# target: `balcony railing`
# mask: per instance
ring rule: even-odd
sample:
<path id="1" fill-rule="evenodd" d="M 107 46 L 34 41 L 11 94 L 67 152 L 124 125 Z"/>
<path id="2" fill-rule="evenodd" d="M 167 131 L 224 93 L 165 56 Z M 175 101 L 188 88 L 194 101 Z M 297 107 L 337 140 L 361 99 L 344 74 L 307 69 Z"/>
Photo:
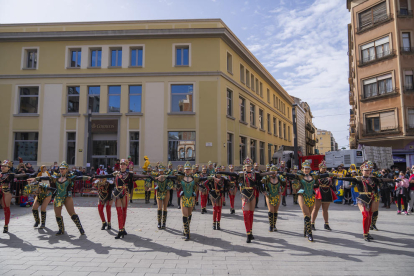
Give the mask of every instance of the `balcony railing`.
<path id="1" fill-rule="evenodd" d="M 406 128 L 406 132 L 412 135 L 413 133 L 414 135 L 414 123 L 407 123 Z"/>
<path id="2" fill-rule="evenodd" d="M 413 55 L 414 53 L 414 47 L 401 47 L 400 49 L 400 53 L 404 55 Z"/>
<path id="3" fill-rule="evenodd" d="M 367 130 L 367 129 L 363 131 L 363 136 L 380 136 L 396 134 L 402 133 L 400 132 L 402 131 L 401 127 L 391 127 L 389 128 L 384 128 L 380 130 L 376 131 L 372 130 Z"/>
<path id="4" fill-rule="evenodd" d="M 381 16 L 378 16 L 372 20 L 372 22 L 363 26 L 359 26 L 357 29 L 357 34 L 361 33 L 374 28 L 387 22 L 393 19 L 393 14 L 391 13 L 387 14 L 385 14 Z"/>
<path id="5" fill-rule="evenodd" d="M 392 89 L 394 90 L 388 91 L 381 91 L 379 92 L 377 91 L 371 95 L 365 95 L 364 93 L 362 100 L 361 98 L 361 102 L 373 100 L 375 100 L 387 97 L 398 95 L 399 89 L 397 88 Z"/>
<path id="6" fill-rule="evenodd" d="M 366 66 L 372 64 L 385 60 L 390 59 L 396 56 L 396 50 L 391 49 L 391 50 L 384 51 L 379 53 L 377 53 L 373 56 L 369 56 L 363 59 L 359 60 L 358 65 L 360 67 Z"/>
<path id="7" fill-rule="evenodd" d="M 397 12 L 397 17 L 402 18 L 412 18 L 413 16 L 413 10 L 401 9 Z"/>
<path id="8" fill-rule="evenodd" d="M 404 86 L 404 93 L 414 93 L 414 85 L 407 85 L 409 86 Z"/>
<path id="9" fill-rule="evenodd" d="M 310 133 L 313 133 L 311 134 L 315 133 L 315 128 L 313 127 L 311 127 Z"/>
<path id="10" fill-rule="evenodd" d="M 353 91 L 350 91 L 349 94 L 349 103 L 350 105 L 354 105 L 355 103 L 354 99 L 354 95 Z"/>
<path id="11" fill-rule="evenodd" d="M 305 128 L 306 130 L 311 131 L 312 131 L 312 125 L 310 123 L 306 123 Z"/>
<path id="12" fill-rule="evenodd" d="M 355 120 L 353 119 L 351 120 L 350 121 L 350 125 L 351 127 L 355 127 L 356 125 Z"/>

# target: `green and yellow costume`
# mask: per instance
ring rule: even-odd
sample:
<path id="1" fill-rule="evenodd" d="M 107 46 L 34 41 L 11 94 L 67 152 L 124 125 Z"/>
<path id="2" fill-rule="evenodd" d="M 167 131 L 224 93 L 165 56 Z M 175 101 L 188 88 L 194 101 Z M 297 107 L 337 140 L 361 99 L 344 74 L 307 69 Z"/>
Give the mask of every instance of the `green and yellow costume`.
<path id="1" fill-rule="evenodd" d="M 284 193 L 284 192 L 286 188 L 286 179 L 281 175 L 276 175 L 277 183 L 272 183 L 271 181 L 271 177 L 269 174 L 268 176 L 264 176 L 261 181 L 264 184 L 264 188 L 266 192 L 269 199 L 269 203 L 273 206 L 278 206 L 280 199 L 280 193 Z"/>

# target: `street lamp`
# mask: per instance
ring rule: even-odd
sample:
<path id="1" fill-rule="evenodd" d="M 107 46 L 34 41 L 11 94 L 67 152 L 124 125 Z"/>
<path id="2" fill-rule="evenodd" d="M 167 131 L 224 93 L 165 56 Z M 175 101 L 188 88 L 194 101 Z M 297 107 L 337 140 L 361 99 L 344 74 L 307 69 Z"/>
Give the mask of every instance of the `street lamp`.
<path id="1" fill-rule="evenodd" d="M 89 97 L 88 119 L 88 131 L 87 150 L 87 171 L 88 175 L 91 171 L 92 155 L 92 122 L 91 124 L 92 118 L 93 107 L 94 101 L 94 97 Z"/>

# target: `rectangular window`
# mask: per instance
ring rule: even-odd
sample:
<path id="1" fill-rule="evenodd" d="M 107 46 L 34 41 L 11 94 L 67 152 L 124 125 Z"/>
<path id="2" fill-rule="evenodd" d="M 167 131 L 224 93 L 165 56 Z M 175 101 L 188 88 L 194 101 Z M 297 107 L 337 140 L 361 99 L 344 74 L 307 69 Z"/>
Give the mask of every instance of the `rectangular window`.
<path id="1" fill-rule="evenodd" d="M 195 151 L 196 132 L 183 132 L 168 132 L 168 161 L 195 161 L 196 158 Z"/>
<path id="2" fill-rule="evenodd" d="M 121 92 L 121 86 L 109 86 L 108 89 L 108 112 L 120 112 L 120 108 Z"/>
<path id="3" fill-rule="evenodd" d="M 388 19 L 386 3 L 386 1 L 383 2 L 363 12 L 359 13 L 359 26 L 358 30 L 362 30 L 370 27 L 380 22 L 384 21 Z"/>
<path id="4" fill-rule="evenodd" d="M 366 129 L 367 133 L 371 133 L 385 131 L 393 130 L 397 128 L 395 117 L 395 111 L 386 111 L 388 112 L 384 112 L 373 114 L 367 115 L 365 116 L 366 122 Z"/>
<path id="5" fill-rule="evenodd" d="M 143 47 L 139 47 L 135 48 L 131 48 L 130 57 L 130 66 L 135 67 L 142 67 L 143 65 Z M 134 163 L 135 165 L 135 162 Z"/>
<path id="6" fill-rule="evenodd" d="M 250 125 L 254 126 L 256 125 L 255 122 L 255 105 L 251 104 L 250 105 Z"/>
<path id="7" fill-rule="evenodd" d="M 407 112 L 408 114 L 408 128 L 410 129 L 414 129 L 414 108 L 409 108 Z"/>
<path id="8" fill-rule="evenodd" d="M 227 71 L 230 73 L 232 73 L 232 56 L 231 54 L 227 52 Z"/>
<path id="9" fill-rule="evenodd" d="M 260 154 L 259 152 L 260 157 L 259 159 L 260 165 L 265 165 L 265 144 L 264 142 L 260 142 L 259 144 L 260 150 Z"/>
<path id="10" fill-rule="evenodd" d="M 270 91 L 271 90 L 267 89 L 267 101 L 270 105 Z"/>
<path id="11" fill-rule="evenodd" d="M 283 122 L 279 121 L 279 127 L 278 125 L 279 131 L 279 136 L 282 140 L 283 139 L 282 132 L 282 123 Z"/>
<path id="12" fill-rule="evenodd" d="M 412 91 L 414 90 L 413 81 L 413 71 L 405 71 L 404 74 L 405 74 L 404 81 L 404 91 Z"/>
<path id="13" fill-rule="evenodd" d="M 257 141 L 252 139 L 250 141 L 250 158 L 251 158 L 253 162 L 256 162 L 257 161 L 256 156 L 256 147 Z"/>
<path id="14" fill-rule="evenodd" d="M 88 104 L 89 110 L 94 113 L 99 113 L 100 101 L 100 86 L 92 86 L 88 87 Z"/>
<path id="15" fill-rule="evenodd" d="M 287 140 L 286 129 L 286 124 L 283 124 L 283 136 L 285 140 Z"/>
<path id="16" fill-rule="evenodd" d="M 249 70 L 246 69 L 246 86 L 250 88 L 250 74 Z"/>
<path id="17" fill-rule="evenodd" d="M 255 91 L 255 85 L 254 80 L 255 78 L 253 74 L 251 74 L 251 81 L 250 82 L 251 86 L 251 90 L 254 91 Z"/>
<path id="18" fill-rule="evenodd" d="M 361 47 L 362 53 L 362 63 L 366 63 L 373 60 L 382 58 L 391 54 L 389 39 L 389 36 L 382 38 L 370 43 L 366 44 Z"/>
<path id="19" fill-rule="evenodd" d="M 260 129 L 264 130 L 264 113 L 262 109 L 259 109 L 259 125 Z"/>
<path id="20" fill-rule="evenodd" d="M 258 79 L 256 79 L 255 87 L 256 89 L 256 94 L 260 95 L 258 94 L 260 94 L 260 90 L 259 83 Z"/>
<path id="21" fill-rule="evenodd" d="M 240 109 L 240 121 L 244 122 L 246 121 L 245 114 L 246 113 L 245 110 L 245 99 L 241 97 L 239 97 Z"/>
<path id="22" fill-rule="evenodd" d="M 273 145 L 272 144 L 268 144 L 268 163 L 271 164 L 272 162 L 272 149 Z"/>
<path id="23" fill-rule="evenodd" d="M 273 118 L 273 133 L 276 137 L 277 135 L 277 119 L 275 118 Z"/>
<path id="24" fill-rule="evenodd" d="M 289 119 L 290 117 L 290 110 L 288 106 L 287 108 L 287 113 Z"/>
<path id="25" fill-rule="evenodd" d="M 240 159 L 240 165 L 244 165 L 243 164 L 244 159 L 247 157 L 246 147 L 247 147 L 246 143 L 246 138 L 240 136 L 240 143 L 239 147 L 240 149 L 239 153 Z"/>
<path id="26" fill-rule="evenodd" d="M 179 84 L 177 85 L 171 85 L 171 112 L 192 112 L 193 110 L 193 85 L 191 84 Z"/>
<path id="27" fill-rule="evenodd" d="M 111 49 L 111 67 L 121 67 L 122 65 L 122 48 L 117 48 L 115 49 Z"/>
<path id="28" fill-rule="evenodd" d="M 233 164 L 233 134 L 229 133 L 227 133 L 227 163 L 228 165 Z"/>
<path id="29" fill-rule="evenodd" d="M 290 142 L 291 141 L 291 137 L 290 126 L 288 126 L 288 141 Z"/>
<path id="30" fill-rule="evenodd" d="M 76 87 L 68 87 L 68 105 L 67 112 L 70 113 L 79 113 L 79 103 L 80 87 L 78 86 L 74 86 Z"/>
<path id="31" fill-rule="evenodd" d="M 140 85 L 130 85 L 129 88 L 129 111 L 127 112 L 134 113 L 141 113 L 141 109 L 142 91 L 142 86 Z"/>
<path id="32" fill-rule="evenodd" d="M 37 114 L 38 112 L 38 106 L 39 88 L 37 87 L 20 87 L 19 98 L 19 113 L 22 114 L 22 113 L 29 114 Z"/>
<path id="33" fill-rule="evenodd" d="M 408 0 L 399 0 L 400 8 L 400 15 L 409 15 L 408 4 Z"/>
<path id="34" fill-rule="evenodd" d="M 179 46 L 177 47 L 176 48 L 176 66 L 189 66 L 189 46 Z"/>
<path id="35" fill-rule="evenodd" d="M 129 152 L 129 156 L 131 156 L 131 161 L 136 165 L 140 164 L 139 163 L 139 132 L 130 132 L 130 137 L 129 144 L 130 142 Z"/>
<path id="36" fill-rule="evenodd" d="M 364 95 L 363 93 L 364 98 L 369 98 L 383 95 L 389 93 L 393 93 L 394 89 L 392 81 L 392 76 L 391 74 L 387 74 L 382 76 L 373 78 L 366 80 L 363 81 L 363 89 Z"/>
<path id="37" fill-rule="evenodd" d="M 20 156 L 24 161 L 37 161 L 38 147 L 38 133 L 36 132 L 16 132 L 14 136 L 15 139 L 14 144 L 14 160 L 17 161 Z"/>
<path id="38" fill-rule="evenodd" d="M 90 50 L 91 56 L 90 63 L 90 67 L 101 67 L 102 53 L 102 49 L 92 49 Z"/>
<path id="39" fill-rule="evenodd" d="M 408 32 L 403 32 L 402 35 L 402 39 L 403 49 L 404 53 L 405 51 L 410 52 L 411 50 L 411 40 L 410 33 Z"/>
<path id="40" fill-rule="evenodd" d="M 70 67 L 73 68 L 80 68 L 81 66 L 81 49 L 71 49 L 70 52 Z"/>
<path id="41" fill-rule="evenodd" d="M 273 105 L 276 109 L 276 97 L 277 96 L 273 95 Z"/>
<path id="42" fill-rule="evenodd" d="M 271 120 L 270 122 L 271 118 L 270 120 L 270 114 L 267 114 L 267 129 L 268 133 L 271 133 Z"/>
<path id="43" fill-rule="evenodd" d="M 243 83 L 245 83 L 245 68 L 241 63 L 240 65 L 240 81 Z"/>
<path id="44" fill-rule="evenodd" d="M 37 49 L 29 49 L 27 50 L 26 51 L 26 69 L 37 69 Z"/>
<path id="45" fill-rule="evenodd" d="M 233 116 L 232 104 L 232 100 L 233 92 L 229 89 L 227 89 L 227 115 L 229 116 Z"/>
<path id="46" fill-rule="evenodd" d="M 260 97 L 263 98 L 263 85 L 261 81 L 260 84 L 259 88 L 260 92 Z"/>
<path id="47" fill-rule="evenodd" d="M 66 158 L 68 165 L 75 165 L 75 161 L 76 145 L 76 132 L 68 132 L 67 135 L 67 147 Z"/>

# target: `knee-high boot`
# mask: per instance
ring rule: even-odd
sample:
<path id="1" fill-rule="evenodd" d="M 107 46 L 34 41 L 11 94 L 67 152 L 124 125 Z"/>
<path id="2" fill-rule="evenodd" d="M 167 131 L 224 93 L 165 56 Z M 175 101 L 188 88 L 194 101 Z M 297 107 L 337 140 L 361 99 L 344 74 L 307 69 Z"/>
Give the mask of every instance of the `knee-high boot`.
<path id="1" fill-rule="evenodd" d="M 269 232 L 273 232 L 273 213 L 269 212 L 268 211 L 269 226 Z"/>
<path id="2" fill-rule="evenodd" d="M 5 223 L 3 233 L 8 233 L 8 226 L 10 219 L 10 207 L 4 207 Z"/>
<path id="3" fill-rule="evenodd" d="M 108 223 L 108 228 L 106 229 L 110 230 L 111 228 L 111 208 L 112 206 L 108 204 L 106 206 L 107 219 Z"/>
<path id="4" fill-rule="evenodd" d="M 246 231 L 247 238 L 246 242 L 249 243 L 251 243 L 251 234 L 250 217 L 250 211 L 243 211 L 243 215 Z"/>
<path id="5" fill-rule="evenodd" d="M 98 211 L 102 222 L 102 226 L 101 230 L 105 230 L 105 229 L 107 225 L 104 214 L 103 209 L 104 209 L 104 205 L 100 203 L 98 205 Z"/>
<path id="6" fill-rule="evenodd" d="M 252 232 L 254 217 L 254 211 L 250 211 L 250 217 L 249 215 L 250 221 L 250 236 L 251 240 L 254 240 L 255 239 L 253 235 L 253 230 Z"/>
<path id="7" fill-rule="evenodd" d="M 276 225 L 278 216 L 278 212 L 274 212 L 276 213 L 273 213 L 273 225 L 274 229 L 272 230 L 277 231 L 277 229 Z"/>
<path id="8" fill-rule="evenodd" d="M 46 218 L 46 211 L 41 211 L 41 226 L 38 228 L 43 229 L 45 228 Z"/>
<path id="9" fill-rule="evenodd" d="M 124 234 L 127 235 L 126 229 L 126 225 L 127 211 L 127 207 L 123 207 L 123 215 L 124 221 L 123 226 L 124 230 Z"/>
<path id="10" fill-rule="evenodd" d="M 213 230 L 216 230 L 217 214 L 217 206 L 213 206 Z"/>
<path id="11" fill-rule="evenodd" d="M 378 228 L 376 227 L 376 223 L 378 216 L 378 211 L 376 211 L 372 213 L 372 218 L 370 228 L 370 230 L 374 230 L 378 231 Z"/>
<path id="12" fill-rule="evenodd" d="M 161 229 L 165 229 L 166 228 L 167 214 L 167 210 L 164 210 L 162 214 L 162 224 Z"/>
<path id="13" fill-rule="evenodd" d="M 56 236 L 61 235 L 63 235 L 65 231 L 64 226 L 63 217 L 56 217 L 57 225 L 58 223 L 59 230 L 56 234 Z"/>
<path id="14" fill-rule="evenodd" d="M 217 230 L 221 230 L 220 225 L 221 220 L 221 216 L 222 206 L 217 206 L 217 219 L 216 217 L 217 225 Z"/>
<path id="15" fill-rule="evenodd" d="M 71 218 L 79 230 L 80 234 L 83 235 L 85 234 L 85 232 L 82 226 L 78 215 L 77 214 L 73 214 L 71 217 Z"/>
<path id="16" fill-rule="evenodd" d="M 188 217 L 184 216 L 183 217 L 183 223 L 184 231 L 185 241 L 188 241 L 190 239 L 189 226 Z"/>
<path id="17" fill-rule="evenodd" d="M 161 229 L 161 224 L 162 214 L 162 210 L 157 210 L 157 223 L 158 221 L 157 228 L 160 229 Z"/>
<path id="18" fill-rule="evenodd" d="M 124 224 L 123 226 L 124 220 L 123 215 L 123 211 L 122 207 L 116 207 L 118 219 L 119 230 L 118 234 L 115 238 L 115 239 L 119 239 L 124 237 L 125 233 L 124 232 Z"/>
<path id="19" fill-rule="evenodd" d="M 32 210 L 33 215 L 35 220 L 34 228 L 35 226 L 35 228 L 39 226 L 40 222 L 39 214 L 38 210 Z"/>
<path id="20" fill-rule="evenodd" d="M 305 217 L 304 221 L 305 220 L 307 236 L 309 241 L 312 242 L 313 242 L 313 238 L 311 224 L 311 218 L 309 216 L 305 216 Z"/>

